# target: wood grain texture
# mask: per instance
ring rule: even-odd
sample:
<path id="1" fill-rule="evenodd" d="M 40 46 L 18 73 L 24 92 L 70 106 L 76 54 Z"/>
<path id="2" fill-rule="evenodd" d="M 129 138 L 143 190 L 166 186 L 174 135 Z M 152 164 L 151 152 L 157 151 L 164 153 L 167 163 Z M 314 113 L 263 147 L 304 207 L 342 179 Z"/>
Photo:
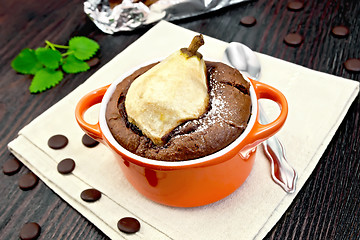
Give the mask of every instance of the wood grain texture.
<path id="1" fill-rule="evenodd" d="M 15 138 L 19 130 L 82 83 L 98 69 L 146 32 L 150 26 L 132 32 L 107 35 L 98 30 L 83 12 L 82 1 L 78 0 L 71 1 L 19 0 L 17 1 L 1 1 L 0 14 L 0 130 L 0 166 L 13 157 L 6 148 L 8 142 Z M 296 12 L 286 10 L 287 0 L 259 0 L 238 4 L 212 13 L 189 19 L 173 22 L 181 26 L 227 42 L 239 41 L 244 43 L 254 50 L 316 70 L 355 80 L 360 82 L 360 74 L 347 72 L 342 64 L 349 58 L 360 58 L 360 1 L 322 0 L 304 1 L 305 5 L 303 10 Z M 357 97 L 314 171 L 286 213 L 264 239 L 360 239 L 360 101 Z M 21 175 L 29 171 L 23 166 L 19 173 L 9 177 L 0 172 L 0 239 L 17 239 L 21 226 L 28 221 L 38 222 L 43 228 L 39 239 L 108 239 L 105 235 L 40 181 L 34 189 L 29 191 L 21 191 L 17 184 Z M 42 46 L 45 39 L 60 44 L 65 44 L 69 38 L 78 35 L 89 36 L 101 44 L 100 64 L 88 72 L 74 75 L 68 73 L 58 86 L 44 93 L 32 95 L 28 90 L 30 79 L 27 75 L 16 74 L 10 67 L 11 60 L 24 48 Z M 304 41 L 300 47 L 290 47 L 282 42 L 285 35 L 293 32 L 299 33 L 304 36 Z M 347 25 L 350 29 L 350 35 L 346 38 L 336 38 L 331 35 L 331 27 L 341 24 Z M 248 14 L 257 18 L 257 25 L 250 27 L 246 27 L 240 24 L 240 19 Z"/>

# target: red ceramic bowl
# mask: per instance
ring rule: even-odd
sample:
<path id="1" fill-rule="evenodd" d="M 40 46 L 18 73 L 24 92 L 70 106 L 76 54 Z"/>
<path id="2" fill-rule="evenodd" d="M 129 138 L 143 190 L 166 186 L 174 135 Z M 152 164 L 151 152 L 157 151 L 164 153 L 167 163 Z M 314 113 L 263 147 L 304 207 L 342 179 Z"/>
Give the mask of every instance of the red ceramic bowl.
<path id="1" fill-rule="evenodd" d="M 162 204 L 179 207 L 191 207 L 205 205 L 219 200 L 229 195 L 241 186 L 249 175 L 254 163 L 256 152 L 256 146 L 279 131 L 285 122 L 288 111 L 287 101 L 283 94 L 271 86 L 246 78 L 250 83 L 250 93 L 252 104 L 251 116 L 246 129 L 238 138 L 225 148 L 213 154 L 198 159 L 176 162 L 159 161 L 141 157 L 130 152 L 121 146 L 113 137 L 106 123 L 105 115 L 107 104 L 118 83 L 134 71 L 130 71 L 122 76 L 116 81 L 110 85 L 95 90 L 87 94 L 78 102 L 75 113 L 78 124 L 88 135 L 108 146 L 113 152 L 123 172 L 128 180 L 141 194 L 154 201 Z M 258 116 L 259 109 L 258 102 L 260 98 L 274 100 L 281 109 L 279 116 L 273 122 L 264 125 L 259 123 Z M 98 124 L 89 124 L 84 119 L 84 114 L 89 108 L 101 102 Z"/>

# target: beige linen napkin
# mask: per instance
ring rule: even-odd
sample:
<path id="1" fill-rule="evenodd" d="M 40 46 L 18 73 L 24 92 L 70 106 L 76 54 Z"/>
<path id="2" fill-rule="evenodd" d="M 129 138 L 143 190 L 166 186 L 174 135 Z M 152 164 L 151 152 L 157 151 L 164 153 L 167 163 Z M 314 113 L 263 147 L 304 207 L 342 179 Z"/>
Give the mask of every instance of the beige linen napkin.
<path id="1" fill-rule="evenodd" d="M 298 173 L 297 191 L 293 194 L 287 194 L 271 180 L 269 162 L 260 148 L 252 171 L 245 184 L 227 198 L 206 206 L 193 208 L 177 208 L 160 205 L 147 199 L 134 190 L 124 177 L 110 151 L 102 145 L 89 149 L 82 145 L 81 138 L 84 134 L 75 121 L 74 113 L 75 105 L 84 94 L 114 81 L 118 76 L 137 65 L 152 59 L 165 56 L 190 42 L 195 33 L 164 21 L 155 26 L 93 75 L 84 83 L 21 130 L 18 137 L 8 145 L 10 151 L 45 182 L 53 190 L 112 239 L 262 239 L 284 213 L 315 167 L 359 90 L 359 83 L 309 69 L 262 54 L 257 54 L 262 64 L 262 76 L 261 80 L 279 89 L 287 98 L 289 105 L 288 119 L 284 127 L 278 134 L 286 149 L 288 160 Z M 221 59 L 227 43 L 205 36 L 205 44 L 199 51 L 208 59 Z M 124 234 L 117 229 L 117 221 L 124 216 L 135 216 L 141 223 L 140 231 L 132 235 Z M 63 134 L 69 138 L 69 145 L 60 150 L 52 150 L 47 145 L 47 139 L 55 134 Z M 72 174 L 63 176 L 56 171 L 57 163 L 68 156 L 76 161 L 76 167 Z M 104 194 L 98 202 L 89 203 L 80 200 L 80 192 L 91 187 L 99 190 Z M 85 117 L 92 122 L 97 122 L 98 108 L 96 105 Z M 267 112 L 274 118 L 279 110 L 273 104 L 265 102 Z"/>

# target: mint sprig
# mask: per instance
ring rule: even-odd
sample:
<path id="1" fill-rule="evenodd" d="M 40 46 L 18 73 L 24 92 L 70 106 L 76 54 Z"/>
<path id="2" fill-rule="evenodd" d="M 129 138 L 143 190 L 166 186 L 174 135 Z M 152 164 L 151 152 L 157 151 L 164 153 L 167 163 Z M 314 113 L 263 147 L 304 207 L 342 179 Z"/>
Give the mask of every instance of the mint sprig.
<path id="1" fill-rule="evenodd" d="M 83 61 L 78 59 L 77 57 L 73 55 L 69 55 L 64 61 L 62 65 L 62 69 L 67 73 L 77 73 L 86 71 L 91 68 L 90 67 L 87 63 Z"/>
<path id="2" fill-rule="evenodd" d="M 36 72 L 32 81 L 30 85 L 29 89 L 31 93 L 35 93 L 44 91 L 58 84 L 63 78 L 63 72 L 59 70 L 55 70 L 47 68 L 42 68 L 42 69 Z"/>
<path id="3" fill-rule="evenodd" d="M 62 80 L 64 75 L 62 70 L 66 73 L 77 73 L 84 72 L 90 69 L 90 67 L 85 60 L 88 60 L 94 56 L 99 48 L 98 42 L 85 37 L 74 37 L 69 40 L 68 46 L 55 44 L 45 40 L 46 47 L 40 47 L 35 50 L 27 48 L 23 49 L 15 58 L 11 63 L 12 67 L 17 73 L 34 75 L 31 83 L 29 89 L 31 93 L 37 93 L 42 92 L 55 86 Z"/>
<path id="4" fill-rule="evenodd" d="M 89 60 L 99 48 L 99 45 L 93 40 L 89 39 L 85 37 L 73 37 L 69 42 L 69 49 L 72 53 L 73 51 L 74 56 L 80 60 Z"/>
<path id="5" fill-rule="evenodd" d="M 50 69 L 56 69 L 59 67 L 62 57 L 61 53 L 57 50 L 55 50 L 48 48 L 39 48 L 35 50 L 35 53 L 38 61 L 46 67 Z"/>
<path id="6" fill-rule="evenodd" d="M 22 50 L 12 62 L 11 64 L 12 68 L 16 70 L 18 72 L 24 74 L 34 74 L 39 70 L 42 68 L 42 64 L 38 61 L 34 50 L 27 48 Z"/>

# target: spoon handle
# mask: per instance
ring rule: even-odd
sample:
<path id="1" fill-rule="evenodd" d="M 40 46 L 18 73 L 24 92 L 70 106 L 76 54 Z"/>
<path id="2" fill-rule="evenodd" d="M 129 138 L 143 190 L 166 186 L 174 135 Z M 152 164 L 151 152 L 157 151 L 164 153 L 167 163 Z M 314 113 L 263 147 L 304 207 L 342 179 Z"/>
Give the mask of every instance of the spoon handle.
<path id="1" fill-rule="evenodd" d="M 270 161 L 271 167 L 271 175 L 274 181 L 283 188 L 286 192 L 291 193 L 295 192 L 295 188 L 297 179 L 297 174 L 295 170 L 291 167 L 286 158 L 285 151 L 283 146 L 277 137 L 273 136 L 272 137 L 263 142 L 264 151 Z M 264 123 L 268 122 L 267 118 L 260 104 L 259 105 L 260 109 L 259 113 L 260 123 Z"/>
<path id="2" fill-rule="evenodd" d="M 295 170 L 290 166 L 286 159 L 285 152 L 283 147 L 279 140 L 274 136 L 263 142 L 264 150 L 267 157 L 270 161 L 271 169 L 271 174 L 273 181 L 279 185 L 288 193 L 292 193 L 295 191 L 295 187 L 297 179 L 297 175 Z M 236 42 L 231 42 L 225 51 L 223 59 L 224 62 L 231 66 L 233 66 L 237 69 L 243 74 L 255 80 L 259 79 L 261 68 L 260 62 L 259 62 L 255 53 L 251 49 L 244 45 L 240 43 Z M 259 109 L 260 123 L 264 124 L 268 122 L 263 110 L 259 103 Z"/>

